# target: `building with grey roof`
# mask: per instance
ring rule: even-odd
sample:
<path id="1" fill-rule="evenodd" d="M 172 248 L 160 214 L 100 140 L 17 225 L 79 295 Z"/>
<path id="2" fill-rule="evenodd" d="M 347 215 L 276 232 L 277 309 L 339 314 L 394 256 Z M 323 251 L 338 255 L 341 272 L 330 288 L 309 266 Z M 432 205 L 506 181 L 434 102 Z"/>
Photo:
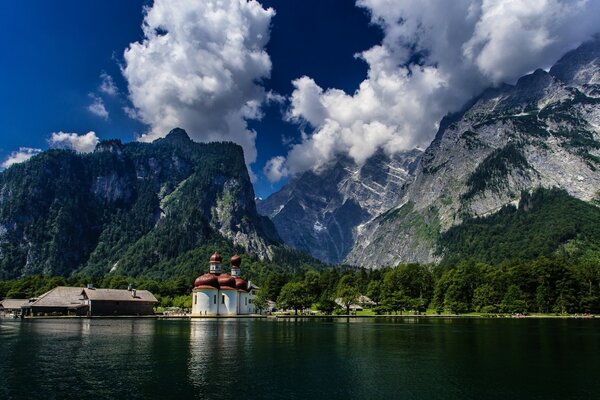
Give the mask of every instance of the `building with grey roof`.
<path id="1" fill-rule="evenodd" d="M 22 313 L 22 307 L 29 305 L 29 299 L 5 299 L 0 302 L 0 315 L 9 316 L 20 316 Z"/>
<path id="2" fill-rule="evenodd" d="M 88 313 L 91 315 L 152 315 L 154 312 L 154 307 L 158 301 L 152 293 L 146 290 L 139 290 L 133 289 L 129 290 L 109 289 L 85 288 L 81 293 L 84 304 L 88 306 Z"/>
<path id="3" fill-rule="evenodd" d="M 25 306 L 26 314 L 34 316 L 57 315 L 93 316 L 100 315 L 153 315 L 154 307 L 158 301 L 151 292 L 144 290 L 101 289 L 90 287 L 86 288 L 78 287 L 69 287 L 59 286 L 45 293 Z"/>
<path id="4" fill-rule="evenodd" d="M 28 310 L 26 314 L 35 316 L 54 315 L 87 315 L 87 307 L 81 299 L 81 295 L 83 288 L 79 287 L 71 287 L 59 286 L 41 295 L 27 306 Z"/>

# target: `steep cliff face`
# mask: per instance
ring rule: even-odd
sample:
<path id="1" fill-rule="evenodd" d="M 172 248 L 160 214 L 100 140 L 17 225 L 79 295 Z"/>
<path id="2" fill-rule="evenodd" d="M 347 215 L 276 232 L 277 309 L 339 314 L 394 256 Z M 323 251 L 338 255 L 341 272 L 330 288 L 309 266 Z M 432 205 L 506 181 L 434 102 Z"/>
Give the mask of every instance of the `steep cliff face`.
<path id="1" fill-rule="evenodd" d="M 106 141 L 99 144 L 94 153 L 82 155 L 63 150 L 49 150 L 24 163 L 13 166 L 0 174 L 0 278 L 10 278 L 29 274 L 66 275 L 76 270 L 98 275 L 111 271 L 129 274 L 140 274 L 199 246 L 226 241 L 262 258 L 271 258 L 271 246 L 278 244 L 280 240 L 272 223 L 257 213 L 253 190 L 240 146 L 230 143 L 214 143 L 204 144 L 192 142 L 183 130 L 175 129 L 164 138 L 151 143 L 134 143 L 122 144 L 118 141 Z"/>
<path id="2" fill-rule="evenodd" d="M 521 78 L 514 86 L 506 85 L 486 91 L 461 113 L 445 118 L 435 139 L 422 156 L 414 180 L 399 203 L 392 209 L 359 228 L 356 244 L 346 260 L 352 264 L 372 266 L 402 262 L 430 262 L 438 260 L 440 255 L 436 250 L 438 234 L 462 222 L 467 218 L 494 214 L 507 204 L 518 204 L 523 191 L 530 192 L 536 188 L 559 188 L 578 199 L 589 201 L 597 198 L 600 187 L 600 40 L 594 40 L 567 54 L 548 72 L 540 70 Z"/>
<path id="3" fill-rule="evenodd" d="M 317 172 L 309 171 L 295 178 L 281 190 L 263 201 L 258 202 L 258 212 L 271 218 L 285 243 L 322 261 L 335 264 L 342 262 L 354 244 L 356 227 L 393 206 L 401 198 L 405 186 L 411 179 L 421 153 L 418 149 L 409 152 L 397 154 L 391 157 L 380 151 L 360 166 L 347 158 L 340 158 L 330 165 Z"/>

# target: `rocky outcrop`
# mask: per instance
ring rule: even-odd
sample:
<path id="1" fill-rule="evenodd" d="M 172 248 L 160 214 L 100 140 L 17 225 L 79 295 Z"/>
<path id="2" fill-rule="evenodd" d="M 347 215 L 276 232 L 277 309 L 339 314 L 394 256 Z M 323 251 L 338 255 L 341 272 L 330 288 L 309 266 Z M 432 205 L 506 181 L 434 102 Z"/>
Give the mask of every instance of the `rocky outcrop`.
<path id="1" fill-rule="evenodd" d="M 460 223 L 467 217 L 490 215 L 510 203 L 517 203 L 523 191 L 531 191 L 539 187 L 549 188 L 556 187 L 581 200 L 590 201 L 597 197 L 600 188 L 600 93 L 598 89 L 600 65 L 600 40 L 594 40 L 567 54 L 548 72 L 540 70 L 521 78 L 514 86 L 506 85 L 488 90 L 476 99 L 462 113 L 445 118 L 435 139 L 422 156 L 413 181 L 400 201 L 393 209 L 359 227 L 356 243 L 345 261 L 353 264 L 372 267 L 401 262 L 434 262 L 441 256 L 436 248 L 437 233 Z"/>
<path id="2" fill-rule="evenodd" d="M 362 165 L 358 165 L 350 159 L 342 157 L 318 171 L 308 171 L 295 178 L 282 189 L 265 200 L 258 202 L 258 209 L 260 213 L 271 218 L 285 243 L 318 259 L 333 264 L 342 262 L 354 244 L 357 226 L 380 214 L 395 204 L 401 198 L 405 186 L 411 179 L 421 153 L 420 149 L 389 156 L 380 151 L 370 158 Z"/>

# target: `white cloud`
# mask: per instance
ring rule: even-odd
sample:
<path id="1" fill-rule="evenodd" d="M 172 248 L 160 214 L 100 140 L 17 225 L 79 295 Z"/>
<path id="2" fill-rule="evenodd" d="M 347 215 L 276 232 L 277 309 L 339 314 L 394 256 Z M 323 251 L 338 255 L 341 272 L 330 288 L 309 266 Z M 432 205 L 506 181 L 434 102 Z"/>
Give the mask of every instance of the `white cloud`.
<path id="1" fill-rule="evenodd" d="M 92 98 L 92 102 L 87 108 L 90 112 L 102 118 L 107 119 L 109 115 L 108 111 L 106 109 L 103 101 L 102 98 L 101 98 L 97 96 L 90 92 L 89 97 Z"/>
<path id="2" fill-rule="evenodd" d="M 419 146 L 427 146 L 436 132 L 440 119 L 448 112 L 456 111 L 470 98 L 488 86 L 502 82 L 513 82 L 519 77 L 539 67 L 548 68 L 563 54 L 589 38 L 600 29 L 600 2 L 588 0 L 515 0 L 511 1 L 475 0 L 437 1 L 358 0 L 357 5 L 370 11 L 372 22 L 383 28 L 384 36 L 382 43 L 357 55 L 368 64 L 368 75 L 355 93 L 349 94 L 334 88 L 322 89 L 309 76 L 294 80 L 288 119 L 311 125 L 315 132 L 303 136 L 302 142 L 291 147 L 284 163 L 280 158 L 268 165 L 292 174 L 323 165 L 340 154 L 348 155 L 362 163 L 379 148 L 391 153 Z M 279 174 L 271 172 L 270 177 L 276 178 Z"/>
<path id="3" fill-rule="evenodd" d="M 184 128 L 192 138 L 198 141 L 231 140 L 243 146 L 247 163 L 252 163 L 256 159 L 255 132 L 248 128 L 246 120 L 262 118 L 260 107 L 267 96 L 259 81 L 270 76 L 271 62 L 265 50 L 269 37 L 270 22 L 275 13 L 272 9 L 264 9 L 257 1 L 235 0 L 223 2 L 214 0 L 176 2 L 165 0 L 157 0 L 146 11 L 143 25 L 144 41 L 132 43 L 124 52 L 125 65 L 121 71 L 128 82 L 129 96 L 136 111 L 133 115 L 150 126 L 150 130 L 139 139 L 146 141 L 151 141 L 166 134 L 174 127 Z"/>
<path id="4" fill-rule="evenodd" d="M 267 161 L 266 165 L 264 166 L 263 171 L 268 180 L 272 182 L 276 182 L 289 175 L 289 172 L 285 166 L 285 158 L 282 156 L 277 156 Z"/>
<path id="5" fill-rule="evenodd" d="M 60 131 L 61 132 L 54 132 L 48 140 L 49 145 L 53 147 L 71 149 L 77 152 L 82 153 L 92 152 L 99 142 L 99 138 L 97 137 L 95 132 L 91 131 L 85 134 L 80 135 L 76 133 L 68 133 Z"/>
<path id="6" fill-rule="evenodd" d="M 111 75 L 107 74 L 106 72 L 102 72 L 100 76 L 101 82 L 101 83 L 98 89 L 102 92 L 110 96 L 114 96 L 118 94 L 118 89 Z"/>
<path id="7" fill-rule="evenodd" d="M 23 162 L 28 160 L 32 157 L 42 152 L 42 149 L 24 147 L 20 147 L 18 151 L 15 151 L 10 154 L 1 165 L 2 168 L 7 168 L 15 164 Z"/>

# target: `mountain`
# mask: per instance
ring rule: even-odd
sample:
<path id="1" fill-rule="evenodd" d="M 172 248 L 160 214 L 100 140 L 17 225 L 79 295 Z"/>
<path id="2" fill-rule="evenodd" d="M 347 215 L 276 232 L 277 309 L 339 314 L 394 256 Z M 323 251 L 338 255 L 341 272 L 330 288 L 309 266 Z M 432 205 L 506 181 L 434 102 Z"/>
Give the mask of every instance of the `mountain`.
<path id="1" fill-rule="evenodd" d="M 272 222 L 257 213 L 253 188 L 246 168 L 242 147 L 232 143 L 197 143 L 192 141 L 183 129 L 174 129 L 166 137 L 150 143 L 135 142 L 124 144 L 117 140 L 100 142 L 92 154 L 80 154 L 67 150 L 50 150 L 0 172 L 0 279 L 36 274 L 67 276 L 75 271 L 99 276 L 111 272 L 129 275 L 152 274 L 156 276 L 176 276 L 185 263 L 191 270 L 204 263 L 214 248 L 244 251 L 262 259 L 271 259 L 280 241 Z"/>
<path id="2" fill-rule="evenodd" d="M 380 151 L 359 166 L 349 158 L 341 157 L 318 171 L 308 171 L 291 180 L 286 186 L 266 199 L 257 203 L 259 213 L 271 218 L 284 242 L 290 246 L 311 255 L 320 260 L 333 264 L 342 262 L 354 245 L 356 228 L 396 204 L 402 196 L 405 186 L 411 179 L 422 151 L 416 149 L 410 151 L 389 156 Z"/>
<path id="3" fill-rule="evenodd" d="M 435 262 L 464 250 L 440 240 L 440 236 L 457 226 L 496 214 L 509 205 L 521 204 L 524 197 L 543 188 L 556 188 L 571 197 L 589 204 L 600 197 L 600 39 L 596 38 L 565 55 L 549 71 L 539 70 L 519 79 L 515 85 L 505 85 L 487 90 L 469 104 L 459 113 L 445 117 L 434 140 L 421 157 L 414 179 L 397 205 L 359 228 L 355 246 L 345 260 L 349 263 L 371 267 L 394 264 L 400 262 Z M 570 244 L 574 239 L 571 234 L 564 237 L 557 235 L 547 246 L 553 251 Z M 540 238 L 531 230 L 530 235 L 521 239 L 532 242 Z M 493 235 L 478 239 L 493 241 L 502 239 Z M 554 207 L 553 219 L 561 212 Z M 498 215 L 511 217 L 507 211 Z M 544 206 L 544 202 L 538 203 L 536 209 Z M 468 244 L 456 239 L 454 243 Z M 503 254 L 508 258 L 515 255 Z"/>

